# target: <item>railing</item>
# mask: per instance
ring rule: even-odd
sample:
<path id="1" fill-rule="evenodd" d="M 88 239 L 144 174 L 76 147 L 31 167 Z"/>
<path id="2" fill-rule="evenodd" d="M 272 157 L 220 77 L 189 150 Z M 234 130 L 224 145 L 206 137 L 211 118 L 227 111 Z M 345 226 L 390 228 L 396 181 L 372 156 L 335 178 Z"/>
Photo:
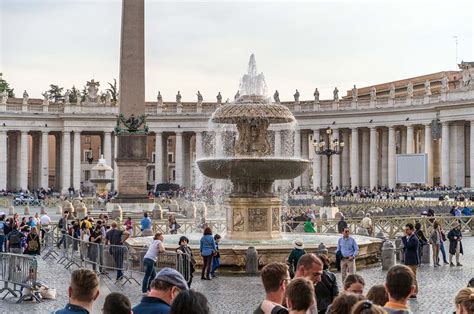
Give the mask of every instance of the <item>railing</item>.
<path id="1" fill-rule="evenodd" d="M 197 223 L 194 221 L 189 221 L 177 222 L 180 226 L 175 233 L 179 234 L 183 234 L 183 235 L 197 232 L 202 233 L 205 227 L 210 227 L 213 233 L 221 233 L 225 232 L 226 228 L 226 222 L 223 220 L 208 220 L 203 224 Z M 151 227 L 151 232 L 154 234 L 158 232 L 165 234 L 170 234 L 171 232 L 167 220 L 163 220 L 159 221 L 153 221 Z M 133 228 L 129 234 L 134 237 L 143 235 L 140 224 L 141 223 L 137 222 L 133 224 Z"/>
<path id="2" fill-rule="evenodd" d="M 415 200 L 393 199 L 383 199 L 363 198 L 347 196 L 345 197 L 335 197 L 336 203 L 340 202 L 363 203 L 382 204 L 399 205 L 422 206 L 445 206 L 449 207 L 454 206 L 463 206 L 465 205 L 470 206 L 474 206 L 474 202 L 468 200 L 462 201 L 454 201 L 424 200 Z"/>

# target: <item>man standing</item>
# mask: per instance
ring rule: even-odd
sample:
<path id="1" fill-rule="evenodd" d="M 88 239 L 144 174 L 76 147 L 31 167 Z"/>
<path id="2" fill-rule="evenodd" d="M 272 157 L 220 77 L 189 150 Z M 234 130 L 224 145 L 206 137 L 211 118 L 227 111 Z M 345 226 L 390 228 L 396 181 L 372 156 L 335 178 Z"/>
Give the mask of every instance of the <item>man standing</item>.
<path id="1" fill-rule="evenodd" d="M 21 242 L 22 238 L 25 238 L 25 236 L 22 232 L 18 231 L 18 228 L 16 224 L 13 224 L 13 226 L 12 231 L 9 232 L 7 236 L 7 250 L 11 253 L 17 254 L 21 254 L 22 253 Z"/>
<path id="2" fill-rule="evenodd" d="M 409 267 L 402 265 L 394 265 L 387 273 L 385 287 L 386 293 L 387 291 L 389 301 L 384 306 L 383 308 L 387 313 L 408 314 L 412 313 L 407 305 L 409 297 L 415 293 L 416 286 L 414 284 L 414 274 Z"/>
<path id="3" fill-rule="evenodd" d="M 452 228 L 449 232 L 447 236 L 449 240 L 449 257 L 450 265 L 451 267 L 455 266 L 453 262 L 453 256 L 457 257 L 456 258 L 456 266 L 463 266 L 460 262 L 460 254 L 463 254 L 463 249 L 461 239 L 462 241 L 462 237 L 461 228 L 459 222 L 455 221 L 452 226 Z"/>
<path id="4" fill-rule="evenodd" d="M 361 220 L 361 227 L 367 230 L 367 231 L 370 237 L 372 234 L 372 229 L 373 231 L 372 224 L 372 219 L 370 217 L 370 213 L 367 213 L 365 217 Z"/>
<path id="5" fill-rule="evenodd" d="M 41 233 L 41 238 L 44 239 L 44 234 L 49 231 L 49 226 L 51 223 L 51 219 L 47 214 L 47 212 L 46 212 L 40 217 Z"/>
<path id="6" fill-rule="evenodd" d="M 122 244 L 127 240 L 129 236 L 128 232 L 120 230 L 116 227 L 118 227 L 117 223 L 114 220 L 111 224 L 111 228 L 106 234 L 106 245 L 111 244 L 109 252 L 114 258 L 115 266 L 117 269 L 117 275 L 116 279 L 121 280 L 123 276 L 123 263 L 125 256 L 126 249 Z"/>
<path id="7" fill-rule="evenodd" d="M 356 268 L 355 259 L 359 252 L 359 248 L 354 238 L 349 235 L 349 228 L 345 227 L 343 231 L 343 235 L 338 241 L 337 248 L 337 252 L 340 252 L 341 257 L 341 264 L 342 282 L 344 282 L 348 274 L 355 274 Z"/>
<path id="8" fill-rule="evenodd" d="M 316 255 L 312 253 L 308 253 L 300 257 L 298 261 L 296 270 L 295 274 L 295 278 L 304 278 L 309 279 L 312 283 L 314 285 L 321 281 L 321 277 L 323 273 L 323 268 L 324 264 Z M 317 314 L 318 312 L 317 304 L 316 300 L 316 296 L 314 294 L 314 301 L 307 312 L 309 314 Z"/>
<path id="9" fill-rule="evenodd" d="M 266 265 L 262 270 L 261 275 L 262 282 L 266 293 L 265 299 L 261 302 L 258 308 L 254 312 L 254 314 L 275 313 L 283 314 L 289 312 L 286 308 L 282 306 L 285 297 L 286 287 L 291 280 L 289 275 L 288 266 L 282 263 L 275 262 Z"/>
<path id="10" fill-rule="evenodd" d="M 62 235 L 60 240 L 58 241 L 57 246 L 59 249 L 63 242 L 65 250 L 67 248 L 66 237 L 66 235 L 68 230 L 67 219 L 69 214 L 68 210 L 64 211 L 63 217 L 61 217 L 58 223 L 58 227 L 60 230 Z"/>
<path id="11" fill-rule="evenodd" d="M 341 213 L 340 221 L 337 223 L 338 233 L 343 233 L 344 229 L 348 227 L 348 225 L 346 221 L 345 220 L 344 216 Z"/>
<path id="12" fill-rule="evenodd" d="M 409 223 L 405 227 L 405 236 L 401 238 L 404 245 L 404 264 L 409 267 L 412 271 L 414 275 L 414 279 L 415 289 L 414 293 L 410 297 L 415 299 L 418 292 L 417 278 L 416 278 L 417 268 L 420 262 L 419 257 L 419 241 L 417 237 L 414 232 L 414 228 L 413 224 Z"/>

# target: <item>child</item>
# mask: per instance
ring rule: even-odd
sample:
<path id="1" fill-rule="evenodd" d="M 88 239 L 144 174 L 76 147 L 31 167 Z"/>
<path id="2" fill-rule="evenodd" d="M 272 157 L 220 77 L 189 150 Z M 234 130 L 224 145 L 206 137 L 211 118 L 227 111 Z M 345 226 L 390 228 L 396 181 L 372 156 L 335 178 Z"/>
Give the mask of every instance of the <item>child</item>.
<path id="1" fill-rule="evenodd" d="M 215 274 L 216 269 L 220 266 L 220 261 L 219 244 L 221 237 L 219 234 L 215 234 L 214 237 L 214 238 L 216 245 L 216 254 L 213 255 L 212 261 L 212 265 L 210 274 L 213 278 L 217 278 L 217 276 Z"/>

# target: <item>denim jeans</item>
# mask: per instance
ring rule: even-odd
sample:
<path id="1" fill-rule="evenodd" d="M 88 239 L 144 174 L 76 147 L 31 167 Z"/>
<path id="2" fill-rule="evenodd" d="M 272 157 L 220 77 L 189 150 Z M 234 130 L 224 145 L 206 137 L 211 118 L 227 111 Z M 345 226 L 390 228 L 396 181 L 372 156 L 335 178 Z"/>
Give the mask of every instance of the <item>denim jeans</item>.
<path id="1" fill-rule="evenodd" d="M 211 270 L 210 274 L 214 276 L 215 272 L 220 265 L 220 258 L 218 257 L 213 257 Z"/>
<path id="2" fill-rule="evenodd" d="M 3 250 L 4 246 L 5 235 L 0 235 L 0 252 L 1 252 L 5 251 Z"/>
<path id="3" fill-rule="evenodd" d="M 155 263 L 152 259 L 146 258 L 145 258 L 143 264 L 144 262 L 144 269 L 145 273 L 142 285 L 142 292 L 144 293 L 148 292 L 150 285 L 151 281 L 155 278 L 156 274 L 154 267 Z"/>
<path id="4" fill-rule="evenodd" d="M 443 241 L 441 244 L 440 242 L 440 250 L 443 256 L 443 260 L 445 264 L 446 263 L 448 262 L 447 259 L 446 253 Z"/>

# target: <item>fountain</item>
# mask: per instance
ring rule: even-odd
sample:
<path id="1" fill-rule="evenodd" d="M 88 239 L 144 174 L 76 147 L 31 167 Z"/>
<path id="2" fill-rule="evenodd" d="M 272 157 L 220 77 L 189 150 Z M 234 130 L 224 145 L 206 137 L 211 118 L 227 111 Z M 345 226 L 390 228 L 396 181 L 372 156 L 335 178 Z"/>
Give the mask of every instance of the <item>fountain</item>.
<path id="1" fill-rule="evenodd" d="M 243 76 L 240 86 L 239 97 L 233 102 L 218 108 L 211 118 L 211 123 L 236 125 L 238 134 L 234 147 L 234 156 L 222 158 L 205 158 L 197 161 L 198 167 L 205 176 L 216 179 L 228 179 L 234 184 L 228 200 L 227 226 L 226 239 L 233 240 L 248 240 L 281 238 L 280 216 L 281 206 L 281 200 L 271 191 L 274 180 L 287 180 L 292 179 L 302 174 L 311 163 L 307 160 L 295 157 L 272 157 L 272 149 L 269 139 L 270 135 L 268 130 L 271 124 L 284 124 L 295 123 L 295 118 L 291 112 L 286 106 L 271 102 L 265 95 L 267 89 L 263 74 L 257 74 L 255 58 L 252 53 L 249 63 L 248 73 Z"/>
<path id="2" fill-rule="evenodd" d="M 106 160 L 104 158 L 102 154 L 101 157 L 96 165 L 92 169 L 92 178 L 89 180 L 96 185 L 96 194 L 101 194 L 109 192 L 107 185 L 114 181 L 111 174 L 114 170 L 106 164 Z"/>

